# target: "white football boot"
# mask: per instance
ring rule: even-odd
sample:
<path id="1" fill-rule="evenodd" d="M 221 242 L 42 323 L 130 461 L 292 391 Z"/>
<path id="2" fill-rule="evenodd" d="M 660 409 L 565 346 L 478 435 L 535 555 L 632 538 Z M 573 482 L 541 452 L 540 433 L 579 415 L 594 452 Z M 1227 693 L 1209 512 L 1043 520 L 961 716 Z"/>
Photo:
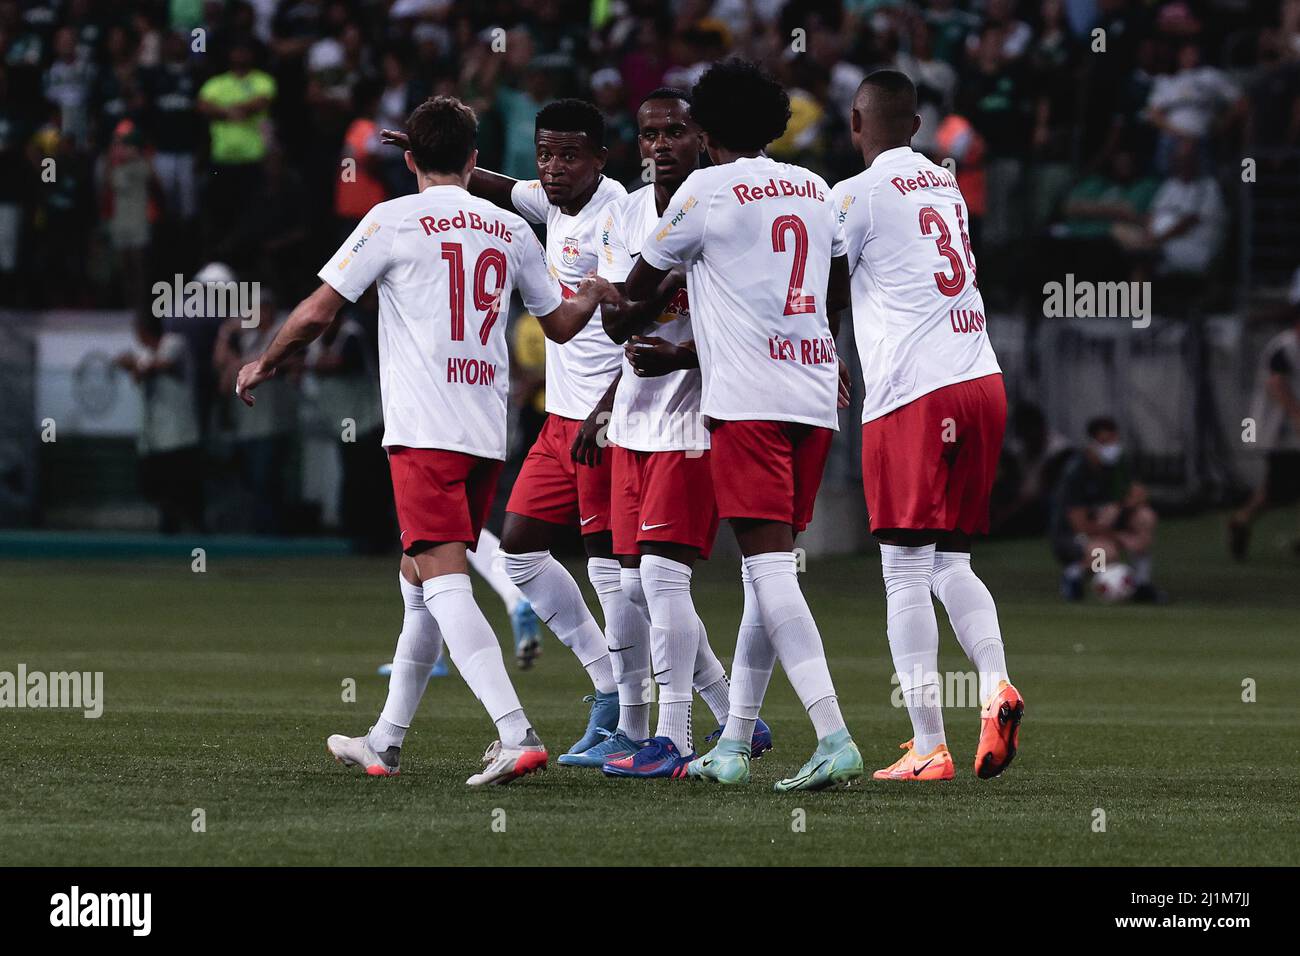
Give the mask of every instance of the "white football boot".
<path id="1" fill-rule="evenodd" d="M 327 740 L 327 749 L 336 762 L 349 766 L 361 766 L 369 776 L 399 776 L 400 748 L 390 747 L 380 755 L 368 744 L 368 734 L 358 737 L 349 737 L 339 734 L 331 735 Z"/>
<path id="2" fill-rule="evenodd" d="M 544 770 L 548 760 L 548 752 L 530 727 L 522 745 L 509 747 L 503 745 L 500 740 L 493 741 L 485 753 L 483 759 L 484 767 L 483 771 L 468 778 L 466 782 L 469 786 L 503 785 L 532 772 Z"/>

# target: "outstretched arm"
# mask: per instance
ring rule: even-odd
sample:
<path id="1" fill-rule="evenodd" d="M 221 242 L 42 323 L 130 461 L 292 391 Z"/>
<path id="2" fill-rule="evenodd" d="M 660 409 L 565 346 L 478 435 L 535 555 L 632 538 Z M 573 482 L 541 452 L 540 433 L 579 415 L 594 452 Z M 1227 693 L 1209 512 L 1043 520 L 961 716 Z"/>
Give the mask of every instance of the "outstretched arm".
<path id="1" fill-rule="evenodd" d="M 594 276 L 589 276 L 580 283 L 578 291 L 573 297 L 563 300 L 560 306 L 551 312 L 537 317 L 546 337 L 559 344 L 566 343 L 585 327 L 598 306 L 603 302 L 617 302 L 620 297 L 618 292 L 607 280 Z"/>
<path id="2" fill-rule="evenodd" d="M 661 286 L 669 272 L 649 265 L 642 257 L 638 257 L 635 262 L 625 282 L 625 293 L 633 300 L 646 300 L 655 295 L 657 289 Z"/>
<path id="3" fill-rule="evenodd" d="M 240 370 L 236 384 L 236 395 L 249 407 L 256 403 L 251 391 L 275 374 L 276 370 L 290 357 L 320 336 L 330 325 L 338 311 L 348 300 L 328 284 L 323 284 L 296 307 L 263 354 Z"/>

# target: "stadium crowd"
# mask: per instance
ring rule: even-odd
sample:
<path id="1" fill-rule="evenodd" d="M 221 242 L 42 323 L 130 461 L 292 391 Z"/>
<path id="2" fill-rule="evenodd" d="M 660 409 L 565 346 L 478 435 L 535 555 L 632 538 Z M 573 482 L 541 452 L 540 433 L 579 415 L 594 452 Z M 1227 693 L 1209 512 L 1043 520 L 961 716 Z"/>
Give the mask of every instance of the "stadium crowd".
<path id="1" fill-rule="evenodd" d="M 533 117 L 543 104 L 562 95 L 589 98 L 607 121 L 608 174 L 632 187 L 641 182 L 633 113 L 647 92 L 662 85 L 689 88 L 711 62 L 734 52 L 767 66 L 789 90 L 793 116 L 771 153 L 837 181 L 859 170 L 845 120 L 858 81 L 875 68 L 897 67 L 919 86 L 923 125 L 914 145 L 938 160 L 952 160 L 971 212 L 982 290 L 991 307 L 1010 307 L 1048 271 L 1124 277 L 1205 276 L 1233 267 L 1220 248 L 1233 227 L 1227 187 L 1238 174 L 1243 143 L 1300 147 L 1300 0 L 809 0 L 84 0 L 0 0 L 0 306 L 130 308 L 140 316 L 142 353 L 154 359 L 122 358 L 121 368 L 145 381 L 158 354 L 181 355 L 148 318 L 151 283 L 204 270 L 260 282 L 264 310 L 296 300 L 315 285 L 315 272 L 371 205 L 414 188 L 398 151 L 380 144 L 380 129 L 402 127 L 409 110 L 433 93 L 454 93 L 478 112 L 480 164 L 518 178 L 534 178 Z M 363 300 L 338 335 L 308 360 L 312 374 L 284 382 L 285 400 L 236 421 L 223 412 L 229 376 L 265 336 L 215 322 L 181 331 L 189 341 L 195 425 L 171 429 L 187 449 L 216 428 L 234 440 L 243 476 L 265 505 L 250 516 L 257 531 L 285 530 L 280 486 L 304 390 L 317 407 L 341 388 L 373 389 L 373 308 Z M 1037 456 L 1060 451 L 1032 406 L 1022 409 L 1024 472 L 1042 488 L 1032 508 L 1013 489 L 1003 504 L 1009 525 L 1043 527 L 1047 488 Z M 540 419 L 540 338 L 516 329 L 515 352 L 526 373 L 515 400 L 526 424 Z M 200 501 L 166 502 L 164 525 L 202 523 Z M 343 506 L 382 472 L 382 462 L 357 460 Z M 187 452 L 149 482 L 164 489 L 197 460 Z M 343 522 L 363 528 L 374 516 L 354 514 Z"/>
<path id="2" fill-rule="evenodd" d="M 1247 93 L 1254 93 L 1259 141 L 1296 145 L 1300 132 L 1300 2 L 1105 0 L 678 0 L 111 0 L 2 0 L 0 21 L 0 304 L 42 306 L 136 305 L 152 276 L 188 275 L 212 259 L 279 284 L 282 298 L 296 298 L 333 245 L 372 203 L 412 188 L 397 153 L 379 146 L 378 128 L 400 126 L 410 109 L 431 93 L 452 92 L 472 104 L 481 117 L 481 164 L 518 178 L 533 175 L 533 115 L 550 98 L 588 96 L 605 112 L 610 132 L 609 175 L 631 183 L 640 176 L 632 115 L 642 95 L 661 84 L 689 87 L 709 62 L 733 52 L 774 70 L 791 92 L 793 119 L 772 154 L 808 165 L 834 182 L 856 170 L 845 122 L 848 99 L 867 71 L 891 65 L 911 75 L 921 89 L 924 123 L 917 146 L 936 157 L 953 158 L 971 207 L 986 287 L 998 298 L 1000 250 L 1037 241 L 1051 228 L 1075 257 L 1082 247 L 1096 262 L 1158 263 L 1178 271 L 1199 271 L 1211 260 L 1227 214 L 1215 178 L 1247 132 Z M 1163 234 L 1187 208 L 1202 212 L 1197 236 Z"/>

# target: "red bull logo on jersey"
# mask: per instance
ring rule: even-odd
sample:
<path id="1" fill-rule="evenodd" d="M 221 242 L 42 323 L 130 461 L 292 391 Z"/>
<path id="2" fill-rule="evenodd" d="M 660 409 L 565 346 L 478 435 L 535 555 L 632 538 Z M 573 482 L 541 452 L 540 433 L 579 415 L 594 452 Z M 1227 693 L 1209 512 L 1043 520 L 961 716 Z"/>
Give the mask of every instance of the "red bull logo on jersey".
<path id="1" fill-rule="evenodd" d="M 825 196 L 814 181 L 810 179 L 798 184 L 783 180 L 769 179 L 766 184 L 738 184 L 733 187 L 733 192 L 741 205 L 751 201 L 758 201 L 766 198 L 787 197 L 813 198 L 820 202 L 825 202 Z"/>
<path id="2" fill-rule="evenodd" d="M 569 237 L 564 240 L 561 251 L 561 257 L 563 262 L 567 265 L 571 266 L 576 264 L 581 254 L 580 248 L 577 239 Z"/>
<path id="3" fill-rule="evenodd" d="M 915 178 L 894 177 L 889 181 L 903 195 L 918 189 L 946 187 L 957 189 L 957 183 L 954 177 L 948 173 L 938 173 L 933 170 L 918 169 Z"/>
<path id="4" fill-rule="evenodd" d="M 657 324 L 666 324 L 681 318 L 689 318 L 689 306 L 686 288 L 679 288 L 662 312 L 656 319 Z"/>
<path id="5" fill-rule="evenodd" d="M 460 210 L 450 217 L 441 217 L 423 216 L 419 221 L 427 236 L 455 230 L 463 230 L 468 229 L 483 232 L 490 236 L 503 239 L 507 243 L 512 242 L 512 233 L 501 221 L 494 219 L 486 220 L 477 213 Z"/>

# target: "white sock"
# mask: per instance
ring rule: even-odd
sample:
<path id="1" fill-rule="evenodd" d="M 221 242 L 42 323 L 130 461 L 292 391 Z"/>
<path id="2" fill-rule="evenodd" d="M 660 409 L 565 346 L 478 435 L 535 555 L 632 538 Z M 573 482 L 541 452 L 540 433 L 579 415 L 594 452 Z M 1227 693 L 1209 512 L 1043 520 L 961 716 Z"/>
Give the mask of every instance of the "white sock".
<path id="1" fill-rule="evenodd" d="M 529 600 L 539 617 L 565 646 L 571 649 L 587 671 L 598 693 L 612 693 L 616 686 L 603 632 L 588 609 L 576 582 L 565 568 L 546 551 L 504 555 L 506 571 L 510 579 Z"/>
<path id="2" fill-rule="evenodd" d="M 456 668 L 496 725 L 502 742 L 505 746 L 517 746 L 523 743 L 528 724 L 505 667 L 499 644 L 494 633 L 473 598 L 469 576 L 465 574 L 448 574 L 425 580 L 422 588 L 425 605 L 437 622 Z"/>
<path id="3" fill-rule="evenodd" d="M 882 567 L 887 601 L 887 634 L 894 666 L 913 727 L 915 751 L 919 754 L 928 754 L 938 745 L 946 742 L 943 726 L 938 669 L 938 627 L 930 592 L 936 546 L 906 547 L 881 544 Z"/>
<path id="4" fill-rule="evenodd" d="M 707 631 L 702 621 L 697 617 L 699 637 L 693 679 L 693 687 L 709 708 L 715 719 L 724 724 L 728 717 L 730 700 L 730 686 L 724 667 L 712 649 L 707 636 Z"/>
<path id="5" fill-rule="evenodd" d="M 692 753 L 691 712 L 693 681 L 700 634 L 700 625 L 691 597 L 692 568 L 688 565 L 655 555 L 644 555 L 641 560 L 641 579 L 651 616 L 651 646 L 652 668 L 660 688 L 658 720 L 655 736 L 670 738 L 683 756 Z"/>
<path id="6" fill-rule="evenodd" d="M 744 558 L 744 562 L 749 571 L 766 631 L 793 688 L 812 719 L 819 740 L 845 726 L 836 702 L 814 709 L 814 704 L 836 696 L 819 632 L 798 583 L 794 552 L 769 552 Z"/>
<path id="7" fill-rule="evenodd" d="M 500 550 L 500 540 L 486 528 L 481 531 L 475 550 L 467 551 L 467 558 L 472 568 L 483 578 L 502 600 L 508 613 L 512 613 L 522 597 L 520 590 L 510 579 L 505 570 L 503 554 Z"/>
<path id="8" fill-rule="evenodd" d="M 617 559 L 588 558 L 588 575 L 601 603 L 605 620 L 605 635 L 613 676 L 619 694 L 620 710 L 619 729 L 634 740 L 641 740 L 648 736 L 649 702 L 645 699 L 650 675 L 649 622 L 623 590 L 621 568 Z"/>
<path id="9" fill-rule="evenodd" d="M 776 660 L 776 653 L 767 636 L 748 567 L 742 564 L 741 570 L 744 604 L 733 663 L 729 715 L 721 738 L 750 743 L 756 722 Z"/>
<path id="10" fill-rule="evenodd" d="M 978 673 L 980 703 L 985 703 L 996 690 L 1000 681 L 1009 680 L 1002 637 L 995 604 L 989 590 L 971 568 L 971 555 L 964 552 L 936 552 L 930 588 L 947 610 L 950 622 L 958 641 Z"/>
<path id="11" fill-rule="evenodd" d="M 441 653 L 442 639 L 438 625 L 424 604 L 422 586 L 409 582 L 399 574 L 399 581 L 404 607 L 403 625 L 394 654 L 387 698 L 380 716 L 369 735 L 370 746 L 379 753 L 391 747 L 401 747 L 428 682 L 431 670 Z"/>

